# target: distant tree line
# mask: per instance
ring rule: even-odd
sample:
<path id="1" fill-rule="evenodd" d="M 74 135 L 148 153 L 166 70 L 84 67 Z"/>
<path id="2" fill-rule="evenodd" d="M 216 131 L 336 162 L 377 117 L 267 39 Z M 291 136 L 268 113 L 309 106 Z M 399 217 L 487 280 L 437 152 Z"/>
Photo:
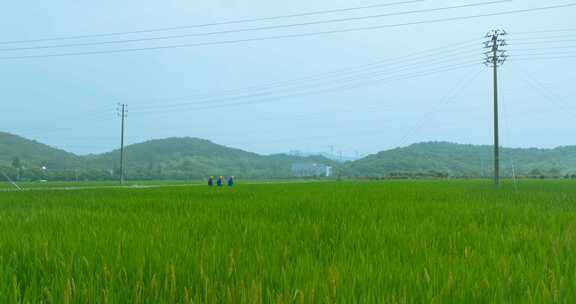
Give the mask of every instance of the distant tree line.
<path id="1" fill-rule="evenodd" d="M 94 169 L 79 169 L 75 170 L 61 169 L 50 169 L 44 170 L 40 167 L 25 168 L 9 165 L 0 165 L 0 170 L 9 177 L 12 181 L 31 181 L 31 182 L 44 180 L 51 181 L 110 181 L 117 180 L 119 176 L 119 169 L 106 170 Z M 342 178 L 348 179 L 371 180 L 427 179 L 445 179 L 454 178 L 467 179 L 490 178 L 492 175 L 481 176 L 477 174 L 465 175 L 455 175 L 447 172 L 435 171 L 427 172 L 393 172 L 376 176 L 348 175 L 343 175 Z M 196 180 L 205 178 L 211 174 L 197 173 L 193 171 L 175 170 L 149 170 L 145 168 L 135 168 L 127 171 L 126 178 L 129 180 Z M 535 169 L 526 174 L 521 174 L 516 177 L 520 179 L 576 179 L 576 172 L 565 174 L 560 174 L 558 170 L 545 170 Z M 297 178 L 288 174 L 276 175 L 249 175 L 235 174 L 245 179 L 290 179 Z M 226 175 L 226 173 L 214 172 L 213 176 L 222 175 Z M 318 179 L 319 177 L 298 178 L 301 179 Z M 511 174 L 502 176 L 510 178 Z M 0 180 L 5 179 L 1 175 Z"/>

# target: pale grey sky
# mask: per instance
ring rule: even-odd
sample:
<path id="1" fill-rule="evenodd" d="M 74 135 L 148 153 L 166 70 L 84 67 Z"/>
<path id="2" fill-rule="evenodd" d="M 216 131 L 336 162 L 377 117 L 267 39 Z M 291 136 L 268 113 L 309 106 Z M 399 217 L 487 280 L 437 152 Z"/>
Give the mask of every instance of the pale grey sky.
<path id="1" fill-rule="evenodd" d="M 573 103 L 576 57 L 576 31 L 519 34 L 527 32 L 575 28 L 576 7 L 501 16 L 385 28 L 328 35 L 205 46 L 93 55 L 42 58 L 6 59 L 10 57 L 155 47 L 246 39 L 441 19 L 574 3 L 570 1 L 517 1 L 465 8 L 287 28 L 114 44 L 23 50 L 8 49 L 172 36 L 300 23 L 492 2 L 488 0 L 439 1 L 429 0 L 409 4 L 295 18 L 129 35 L 0 45 L 0 130 L 14 133 L 80 154 L 103 152 L 116 148 L 119 141 L 119 121 L 115 114 L 115 105 L 120 102 L 129 104 L 127 127 L 128 143 L 150 139 L 177 136 L 201 137 L 222 144 L 260 153 L 284 152 L 296 149 L 306 151 L 329 151 L 331 145 L 349 155 L 356 151 L 365 154 L 421 141 L 439 140 L 488 145 L 492 140 L 491 71 L 480 64 L 482 57 L 481 37 L 490 29 L 502 28 L 508 31 L 510 61 L 501 69 L 502 109 L 502 145 L 517 147 L 550 147 L 575 144 L 572 125 L 576 125 L 576 107 Z M 51 1 L 7 0 L 0 5 L 0 42 L 164 28 L 397 2 L 401 0 L 331 0 L 303 1 L 223 0 L 217 1 L 151 0 Z M 386 81 L 372 82 L 374 74 L 350 74 L 350 69 L 383 60 L 390 61 L 370 70 Z M 478 65 L 419 77 L 408 77 L 477 59 Z M 447 46 L 446 52 L 426 53 L 419 59 L 396 59 L 409 54 Z M 274 86 L 269 83 L 294 79 L 301 80 Z M 349 84 L 363 84 L 353 89 L 336 89 Z"/>

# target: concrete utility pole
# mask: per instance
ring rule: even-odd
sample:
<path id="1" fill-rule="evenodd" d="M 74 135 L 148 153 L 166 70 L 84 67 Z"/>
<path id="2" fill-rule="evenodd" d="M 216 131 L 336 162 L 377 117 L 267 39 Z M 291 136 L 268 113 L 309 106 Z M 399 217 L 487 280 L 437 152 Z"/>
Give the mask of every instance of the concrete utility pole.
<path id="1" fill-rule="evenodd" d="M 118 114 L 120 118 L 121 116 L 121 136 L 120 157 L 120 184 L 122 185 L 124 182 L 125 169 L 124 160 L 124 144 L 125 124 L 125 120 L 127 116 L 127 105 L 125 104 L 119 104 L 118 107 Z"/>
<path id="2" fill-rule="evenodd" d="M 500 154 L 499 139 L 498 92 L 498 67 L 504 64 L 507 58 L 506 51 L 500 48 L 507 45 L 505 40 L 500 37 L 508 34 L 503 30 L 491 30 L 486 36 L 489 40 L 485 42 L 485 48 L 489 49 L 489 51 L 485 52 L 485 65 L 493 67 L 493 79 L 494 101 L 494 182 L 497 188 L 500 184 Z"/>

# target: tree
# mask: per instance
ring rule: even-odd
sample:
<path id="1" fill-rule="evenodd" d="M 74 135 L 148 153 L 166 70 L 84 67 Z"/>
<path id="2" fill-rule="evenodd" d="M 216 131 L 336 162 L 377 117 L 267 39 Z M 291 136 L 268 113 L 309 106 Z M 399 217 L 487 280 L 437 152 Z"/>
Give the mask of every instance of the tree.
<path id="1" fill-rule="evenodd" d="M 21 167 L 21 161 L 19 157 L 14 157 L 12 161 L 12 167 L 14 167 L 16 169 L 20 169 Z"/>
<path id="2" fill-rule="evenodd" d="M 16 156 L 17 157 L 14 157 L 11 164 L 12 166 L 16 171 L 16 180 L 19 181 L 20 181 L 20 177 L 22 165 L 20 158 Z"/>

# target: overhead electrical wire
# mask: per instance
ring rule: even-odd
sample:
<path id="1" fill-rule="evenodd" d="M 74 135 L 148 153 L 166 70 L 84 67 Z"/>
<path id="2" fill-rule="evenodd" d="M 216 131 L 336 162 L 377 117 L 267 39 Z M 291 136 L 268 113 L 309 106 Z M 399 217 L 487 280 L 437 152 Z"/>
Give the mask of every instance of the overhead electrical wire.
<path id="1" fill-rule="evenodd" d="M 422 128 L 426 121 L 429 121 L 434 114 L 438 112 L 439 108 L 449 103 L 460 94 L 460 92 L 476 79 L 480 75 L 483 70 L 479 68 L 479 71 L 473 74 L 471 74 L 469 78 L 463 78 L 453 89 L 438 102 L 436 103 L 434 107 L 423 116 L 418 123 L 414 128 L 409 129 L 405 135 L 401 137 L 398 146 L 402 146 L 406 144 L 410 138 L 415 134 Z"/>
<path id="2" fill-rule="evenodd" d="M 371 83 L 367 83 L 361 84 L 357 83 L 322 89 L 317 89 L 294 93 L 286 92 L 290 94 L 283 95 L 271 94 L 255 94 L 251 96 L 245 96 L 242 98 L 236 98 L 224 100 L 221 100 L 219 104 L 215 102 L 209 105 L 201 105 L 197 104 L 193 105 L 182 105 L 178 107 L 174 107 L 160 110 L 146 110 L 138 111 L 137 114 L 156 114 L 162 112 L 175 112 L 188 111 L 205 110 L 210 109 L 234 107 L 242 105 L 252 105 L 264 103 L 269 103 L 270 101 L 274 101 L 286 99 L 291 99 L 299 97 L 304 97 L 321 94 L 332 93 L 339 91 L 343 91 L 363 87 L 379 84 L 395 81 L 408 79 L 425 76 L 467 67 L 480 65 L 479 61 L 472 64 L 461 64 L 437 70 L 429 71 L 424 71 L 427 73 L 415 73 L 402 75 L 402 77 L 380 80 L 381 79 L 375 80 Z"/>
<path id="3" fill-rule="evenodd" d="M 165 114 L 184 111 L 194 111 L 205 110 L 234 107 L 247 105 L 268 104 L 280 100 L 313 95 L 323 93 L 331 93 L 337 90 L 347 90 L 357 88 L 361 86 L 367 86 L 375 84 L 373 82 L 372 84 L 354 85 L 343 86 L 336 88 L 325 89 L 278 96 L 273 96 L 261 99 L 238 102 L 215 105 L 200 107 L 196 107 L 184 109 L 180 109 L 161 111 L 150 111 L 137 113 L 139 116 L 144 115 L 152 115 Z M 474 64 L 451 66 L 440 70 L 426 71 L 426 73 L 407 75 L 401 78 L 392 79 L 388 79 L 389 81 L 409 79 L 417 77 L 421 77 L 434 74 L 478 65 L 478 63 L 474 63 Z M 381 79 L 378 83 L 384 83 Z"/>
<path id="4" fill-rule="evenodd" d="M 181 108 L 193 105 L 202 105 L 225 102 L 233 100 L 240 100 L 277 94 L 286 92 L 289 93 L 294 91 L 322 86 L 333 86 L 336 84 L 344 84 L 360 82 L 377 78 L 377 77 L 387 75 L 389 76 L 398 74 L 402 72 L 408 72 L 419 71 L 430 67 L 430 65 L 420 64 L 412 64 L 402 67 L 393 67 L 389 69 L 354 75 L 345 76 L 340 78 L 323 81 L 319 83 L 307 84 L 294 87 L 282 88 L 278 90 L 269 90 L 257 91 L 253 93 L 228 97 L 217 97 L 207 98 L 201 101 L 190 102 L 184 103 L 170 104 L 159 106 L 151 106 L 134 109 L 139 114 L 142 109 L 147 110 L 173 108 Z M 456 62 L 460 63 L 462 62 L 466 63 L 477 62 L 479 65 L 479 60 L 471 60 L 467 58 L 451 58 L 442 60 L 434 61 L 432 67 L 436 67 Z"/>
<path id="5" fill-rule="evenodd" d="M 225 45 L 259 41 L 285 39 L 303 37 L 311 37 L 323 35 L 329 35 L 333 34 L 375 30 L 389 28 L 417 25 L 439 23 L 488 17 L 518 14 L 576 6 L 576 2 L 572 3 L 532 8 L 512 10 L 499 12 L 454 17 L 426 20 L 392 24 L 343 29 L 313 32 L 251 38 L 218 41 L 199 43 L 172 45 L 122 49 L 101 51 L 72 52 L 68 53 L 59 53 L 35 55 L 11 56 L 0 57 L 0 60 L 10 60 L 40 58 L 61 57 L 75 56 L 105 54 L 109 54 L 144 51 L 155 50 L 198 47 L 205 46 Z"/>
<path id="6" fill-rule="evenodd" d="M 311 16 L 346 12 L 379 8 L 412 4 L 425 2 L 428 0 L 410 0 L 412 1 L 407 1 L 377 4 L 364 6 L 360 6 L 336 9 L 331 9 L 314 11 L 268 17 L 251 18 L 218 22 L 190 25 L 149 29 L 141 30 L 105 33 L 58 37 L 23 40 L 5 41 L 0 41 L 0 45 L 42 42 L 66 40 L 73 40 L 91 38 L 95 38 L 119 36 L 150 33 L 171 31 L 178 30 L 192 29 L 235 24 L 258 22 Z"/>
<path id="7" fill-rule="evenodd" d="M 221 108 L 225 108 L 233 106 L 248 105 L 267 103 L 277 100 L 302 96 L 306 96 L 310 94 L 319 93 L 333 92 L 333 89 L 327 89 L 314 92 L 307 92 L 263 99 L 244 102 L 240 102 L 231 104 L 222 104 L 213 106 L 195 107 L 188 110 L 205 110 Z M 474 66 L 478 66 L 480 62 L 471 62 L 471 64 L 455 64 L 457 65 L 443 67 L 439 69 L 430 70 L 415 72 L 409 74 L 405 74 L 400 77 L 384 79 L 390 81 L 407 79 L 429 75 Z M 73 130 L 76 128 L 59 128 L 51 130 L 48 130 L 44 129 L 36 129 L 45 132 L 59 132 Z M 335 89 L 348 89 L 358 87 L 363 85 L 354 84 L 353 86 L 345 86 Z M 161 114 L 167 114 L 175 111 L 168 111 L 161 113 L 154 112 L 152 113 Z M 139 116 L 148 114 L 150 113 L 137 113 Z M 107 121 L 113 120 L 113 118 L 102 120 Z M 383 82 L 381 79 L 377 81 Z M 179 112 L 182 110 L 176 110 Z"/>
<path id="8" fill-rule="evenodd" d="M 521 38 L 517 38 L 513 36 L 516 34 L 510 34 L 511 37 L 507 40 L 512 41 L 525 41 L 544 40 L 554 40 L 558 38 L 575 38 L 576 36 L 576 34 L 566 35 L 561 35 L 543 36 L 533 37 Z"/>
<path id="9" fill-rule="evenodd" d="M 280 19 L 300 17 L 344 12 L 377 8 L 403 5 L 426 2 L 428 0 L 414 0 L 412 1 L 408 1 L 370 5 L 346 8 L 324 10 L 269 17 L 252 18 L 203 24 L 180 26 L 130 31 L 107 33 L 93 34 L 47 38 L 24 40 L 4 41 L 0 41 L 0 45 L 29 43 L 53 41 L 106 37 L 126 35 L 160 32 L 188 29 L 201 28 L 215 26 L 264 21 L 276 20 Z M 547 30 L 535 31 L 517 32 L 513 34 L 517 35 L 527 35 L 545 33 L 570 32 L 576 31 L 576 27 L 569 29 L 565 29 Z"/>
<path id="10" fill-rule="evenodd" d="M 542 56 L 542 58 L 534 58 L 537 59 L 546 59 L 575 58 L 576 56 L 549 56 L 552 55 L 561 55 L 565 53 L 552 53 L 521 54 L 522 49 L 519 49 L 516 55 L 513 55 L 511 58 L 516 60 L 526 57 L 530 58 L 530 56 Z M 429 75 L 435 73 L 442 72 L 465 67 L 472 66 L 476 65 L 476 63 L 468 65 L 460 64 L 444 68 L 437 71 L 424 71 L 427 73 L 420 73 L 404 75 L 404 76 L 409 78 L 402 78 L 404 79 L 408 79 L 411 77 L 419 77 L 423 75 Z M 267 98 L 268 99 L 231 104 L 227 104 L 211 106 L 195 109 L 196 110 L 208 109 L 226 107 L 238 105 L 252 104 L 263 103 L 271 99 Z M 289 98 L 292 96 L 300 96 L 303 94 L 295 94 L 297 95 L 285 96 L 281 96 L 274 99 L 280 99 Z M 569 46 L 564 47 L 558 47 L 538 48 L 541 49 L 545 49 L 572 48 Z M 523 49 L 526 50 L 539 50 L 537 49 Z M 365 67 L 371 68 L 375 68 L 368 65 Z M 573 54 L 571 53 L 566 53 L 567 54 Z"/>
<path id="11" fill-rule="evenodd" d="M 417 59 L 421 60 L 422 59 L 433 55 L 440 52 L 444 49 L 449 48 L 453 48 L 443 53 L 450 55 L 454 55 L 454 51 L 461 53 L 463 48 L 469 48 L 474 46 L 472 45 L 478 43 L 477 39 L 473 39 L 458 43 L 451 44 L 438 48 L 416 52 L 396 58 L 390 58 L 378 61 L 378 65 L 387 62 L 394 62 L 397 64 L 409 60 L 414 66 L 414 60 Z M 39 131 L 52 133 L 73 130 L 75 128 L 56 128 L 52 129 L 40 128 L 35 129 L 18 129 L 22 132 Z M 340 71 L 345 70 L 358 72 L 364 69 L 373 67 L 371 64 L 360 65 L 360 69 L 357 67 L 338 70 Z M 332 72 L 321 73 L 325 75 L 331 73 L 337 75 L 339 71 L 330 71 Z M 100 120 L 96 122 L 113 120 L 115 118 L 110 115 L 111 117 L 105 120 Z M 317 92 L 306 92 L 306 94 L 297 94 L 300 95 L 305 95 Z M 270 97 L 265 95 L 259 97 L 268 97 L 266 100 L 272 99 Z M 281 96 L 282 100 L 291 96 Z M 110 110 L 106 110 L 107 113 L 113 112 Z M 302 79 L 311 78 L 309 77 L 304 77 Z M 103 113 L 93 113 L 102 115 Z M 426 65 L 422 65 L 422 67 L 427 67 Z M 406 66 L 404 66 L 404 70 L 406 70 Z M 361 80 L 357 76 L 357 80 Z M 353 80 L 352 78 L 347 80 Z M 301 86 L 299 89 L 303 89 Z M 244 98 L 247 96 L 241 96 Z M 238 96 L 236 96 L 237 100 Z"/>
<path id="12" fill-rule="evenodd" d="M 155 106 L 149 106 L 139 107 L 138 109 L 146 108 L 144 109 L 162 108 L 194 104 L 205 104 L 210 101 L 216 100 L 220 101 L 232 98 L 241 98 L 259 96 L 262 94 L 268 94 L 280 91 L 290 91 L 304 87 L 314 87 L 324 83 L 331 85 L 340 82 L 347 82 L 355 80 L 360 80 L 364 78 L 378 76 L 384 74 L 392 74 L 408 70 L 413 70 L 413 68 L 420 69 L 433 65 L 448 63 L 459 60 L 461 61 L 468 58 L 438 58 L 434 59 L 422 58 L 415 58 L 417 59 L 401 65 L 397 62 L 391 65 L 376 67 L 372 67 L 351 73 L 336 74 L 328 77 L 322 77 L 315 79 L 311 79 L 307 81 L 302 85 L 298 82 L 282 84 L 278 86 L 274 85 L 269 87 L 265 86 L 257 88 L 253 90 L 241 91 L 244 94 L 233 95 L 232 97 L 224 98 L 220 96 L 216 98 L 214 97 L 215 93 L 207 94 L 205 98 L 195 97 L 193 102 L 165 103 Z M 472 52 L 468 51 L 459 54 L 469 54 Z M 310 80 L 317 81 L 312 83 Z"/>
<path id="13" fill-rule="evenodd" d="M 438 73 L 444 70 L 451 70 L 455 68 L 460 68 L 460 66 L 452 66 L 444 67 L 440 70 L 430 70 L 430 63 L 437 63 L 440 61 L 448 62 L 455 59 L 453 58 L 447 60 L 440 58 L 439 60 L 431 61 L 428 65 L 422 64 L 416 64 L 419 68 L 415 71 L 414 68 L 406 69 L 407 67 L 414 66 L 416 60 L 421 60 L 440 52 L 444 49 L 453 47 L 452 52 L 448 51 L 443 54 L 448 55 L 455 55 L 454 52 L 463 53 L 462 48 L 466 54 L 470 52 L 466 50 L 478 42 L 474 39 L 437 48 L 416 52 L 396 58 L 390 58 L 378 61 L 378 64 L 389 62 L 400 63 L 408 61 L 410 64 L 399 67 L 389 67 L 388 72 L 393 71 L 402 71 L 406 72 L 397 79 L 408 78 L 415 76 L 422 76 L 413 72 L 421 72 L 424 67 L 424 72 L 431 73 Z M 295 93 L 287 95 L 277 96 L 271 96 L 265 95 L 252 97 L 267 97 L 263 99 L 243 101 L 234 105 L 263 103 L 268 101 L 300 96 L 306 96 L 310 94 L 314 94 L 332 91 L 334 88 L 303 92 Z M 19 129 L 19 132 L 29 132 L 40 131 L 44 133 L 53 133 L 74 130 L 77 128 L 55 128 L 51 129 L 41 128 L 35 129 Z M 347 81 L 340 81 L 341 85 L 341 89 L 348 89 L 342 85 L 350 86 L 350 81 L 355 80 L 362 80 L 363 78 L 353 73 L 354 78 L 342 79 Z M 359 67 L 349 68 L 346 70 L 358 72 L 368 68 L 372 68 L 372 64 L 366 64 Z M 115 119 L 111 114 L 111 117 L 104 120 L 99 120 L 94 122 L 106 122 Z M 317 85 L 313 85 L 305 87 L 300 87 L 299 90 L 313 88 Z M 223 105 L 216 105 L 216 108 L 232 106 L 228 103 Z M 323 73 L 324 75 L 332 73 L 339 76 L 337 72 L 332 72 Z M 379 76 L 376 72 L 370 76 Z M 106 110 L 107 113 L 113 112 L 110 110 Z M 106 113 L 93 113 L 102 115 Z M 358 82 L 353 84 L 358 87 Z M 431 67 L 437 68 L 437 64 Z M 387 80 L 393 80 L 389 76 Z M 388 76 L 397 74 L 392 74 L 388 73 Z M 332 82 L 331 85 L 337 84 Z"/>
<path id="14" fill-rule="evenodd" d="M 481 61 L 478 60 L 474 61 L 462 62 L 458 64 L 445 66 L 439 69 L 419 71 L 405 74 L 395 78 L 387 78 L 375 79 L 370 82 L 358 83 L 343 85 L 337 87 L 286 95 L 282 96 L 275 96 L 258 100 L 242 102 L 230 103 L 213 105 L 209 106 L 188 108 L 186 109 L 177 109 L 174 111 L 169 110 L 165 111 L 143 111 L 137 112 L 138 116 L 149 114 L 157 115 L 159 114 L 173 112 L 181 112 L 184 110 L 193 110 L 195 111 L 222 108 L 226 108 L 234 106 L 248 105 L 252 105 L 272 102 L 278 100 L 306 96 L 323 93 L 328 93 L 336 91 L 353 89 L 394 81 L 409 79 L 418 77 L 422 77 L 439 73 L 480 65 Z"/>
<path id="15" fill-rule="evenodd" d="M 356 66 L 333 70 L 310 75 L 294 79 L 274 81 L 238 89 L 231 89 L 217 92 L 220 95 L 232 95 L 238 93 L 270 89 L 270 88 L 293 85 L 303 82 L 309 83 L 311 81 L 326 79 L 330 79 L 345 74 L 351 74 L 368 70 L 372 70 L 382 66 L 388 63 L 396 64 L 408 61 L 412 62 L 414 59 L 418 59 L 434 57 L 438 55 L 453 55 L 453 52 L 474 47 L 475 50 L 479 49 L 480 39 L 472 39 L 463 42 L 451 44 L 442 47 L 419 51 L 398 57 L 390 58 Z M 192 96 L 161 98 L 138 98 L 122 99 L 128 102 L 145 102 L 148 104 L 162 103 L 163 106 L 169 101 L 174 101 L 197 100 L 204 97 L 213 97 L 215 93 L 213 92 L 196 93 Z"/>
<path id="16" fill-rule="evenodd" d="M 411 137 L 421 130 L 426 123 L 430 121 L 433 116 L 437 113 L 439 109 L 452 101 L 456 97 L 460 94 L 460 92 L 476 79 L 481 73 L 483 69 L 480 69 L 477 73 L 471 74 L 469 78 L 465 78 L 458 82 L 454 88 L 450 90 L 448 94 L 443 97 L 440 101 L 436 103 L 434 107 L 423 116 L 413 128 L 408 129 L 408 131 L 401 137 L 397 146 L 401 147 L 407 144 Z M 421 154 L 426 158 L 428 158 L 428 160 L 432 160 L 427 154 Z"/>
<path id="17" fill-rule="evenodd" d="M 553 56 L 572 55 L 576 55 L 576 52 L 574 51 L 569 51 L 565 52 L 556 52 L 536 53 L 525 53 L 519 52 L 513 55 L 513 57 L 522 57 L 541 56 Z"/>
<path id="18" fill-rule="evenodd" d="M 269 90 L 273 87 L 284 86 L 292 89 L 281 91 L 276 90 L 264 95 L 243 97 L 234 95 L 231 99 L 217 99 L 216 101 L 227 101 L 227 103 L 213 104 L 206 105 L 206 102 L 184 103 L 172 106 L 176 107 L 195 105 L 198 107 L 190 107 L 183 110 L 205 110 L 267 103 L 283 99 L 322 93 L 328 93 L 340 90 L 344 90 L 376 84 L 419 77 L 456 70 L 479 65 L 479 60 L 462 61 L 458 58 L 445 59 L 429 62 L 428 66 L 422 60 L 433 55 L 424 51 L 422 56 L 407 57 L 408 65 L 384 66 L 383 62 L 396 60 L 388 59 L 376 63 L 345 69 L 348 73 L 333 71 L 294 80 L 274 82 L 268 86 L 257 87 L 260 91 Z M 553 46 L 553 47 L 518 49 L 512 49 L 513 53 L 510 58 L 514 61 L 521 60 L 534 60 L 553 59 L 576 58 L 576 56 L 558 56 L 575 54 L 571 52 L 527 53 L 522 52 L 529 51 L 576 48 L 576 46 Z M 518 39 L 512 38 L 512 45 L 522 45 L 531 44 L 572 42 L 576 40 L 553 40 L 559 38 L 573 37 L 573 35 L 525 38 Z M 175 111 L 170 110 L 164 111 L 146 111 L 155 107 L 149 107 L 140 112 L 138 108 L 136 113 L 140 115 L 157 114 L 167 114 Z M 292 92 L 295 86 L 297 90 L 313 88 L 326 83 L 333 85 L 329 88 L 300 92 Z M 320 83 L 301 85 L 297 83 L 311 79 Z M 532 34 L 538 34 L 550 32 L 570 31 L 568 30 L 557 30 L 553 31 L 544 31 L 532 32 Z M 428 23 L 445 22 L 446 18 L 426 21 Z M 554 8 L 561 7 L 575 6 L 576 3 L 554 6 Z M 291 92 L 294 94 L 272 96 L 285 91 Z M 247 101 L 232 102 L 233 98 L 248 99 Z M 468 54 L 473 50 L 468 50 L 451 55 Z M 282 38 L 264 37 L 255 39 L 269 40 Z M 530 32 L 513 33 L 513 35 L 530 35 Z M 351 30 L 342 30 L 346 32 L 360 30 L 369 30 L 366 28 Z M 233 94 L 245 89 L 229 90 Z M 510 14 L 510 11 L 496 14 L 494 15 Z M 315 35 L 319 33 L 306 33 L 301 35 Z M 402 25 L 424 24 L 421 22 Z M 419 69 L 411 69 L 410 66 L 417 66 Z M 452 61 L 458 61 L 451 65 L 447 64 Z M 129 49 L 113 51 L 125 52 Z M 548 40 L 535 42 L 533 40 Z M 534 9 L 520 11 L 534 11 Z M 0 51 L 7 51 L 7 49 L 0 49 Z M 480 18 L 476 15 L 471 18 Z M 174 109 L 179 112 L 183 109 Z M 69 131 L 77 128 L 68 128 Z M 266 97 L 258 99 L 253 97 Z M 411 2 L 422 2 L 420 1 L 407 1 Z M 334 30 L 328 33 L 336 33 Z M 514 12 L 519 13 L 520 9 Z M 287 37 L 291 38 L 296 34 Z M 168 105 L 161 105 L 165 108 Z M 552 9 L 547 7 L 542 9 Z M 391 27 L 396 25 L 386 25 Z M 44 129 L 37 130 L 50 131 Z M 48 54 L 51 57 L 57 57 Z M 526 41 L 535 43 L 528 43 Z"/>
<path id="19" fill-rule="evenodd" d="M 529 48 L 517 49 L 513 49 L 507 50 L 514 53 L 516 53 L 519 51 L 533 51 L 546 50 L 565 49 L 571 49 L 576 48 L 576 45 L 570 45 L 568 46 L 561 46 L 547 47 Z"/>
<path id="20" fill-rule="evenodd" d="M 559 43 L 570 42 L 576 42 L 576 39 L 569 39 L 567 40 L 556 40 L 536 41 L 530 41 L 514 42 L 513 39 L 510 43 L 510 45 L 539 45 L 547 43 L 555 44 Z"/>
<path id="21" fill-rule="evenodd" d="M 248 32 L 273 30 L 298 27 L 355 21 L 405 15 L 458 9 L 483 6 L 491 5 L 509 2 L 512 0 L 497 0 L 495 1 L 475 3 L 453 6 L 408 11 L 365 16 L 333 19 L 307 22 L 301 23 L 277 25 L 238 29 L 227 30 L 199 33 L 185 34 L 157 37 L 153 37 L 97 42 L 91 42 L 55 45 L 7 48 L 1 48 L 0 51 L 4 52 L 9 51 L 35 50 L 46 49 L 80 47 L 116 44 L 124 44 L 128 43 L 152 41 L 199 37 Z"/>
<path id="22" fill-rule="evenodd" d="M 518 58 L 514 57 L 509 58 L 513 61 L 528 61 L 547 60 L 553 60 L 568 59 L 572 59 L 576 58 L 576 55 L 572 56 L 552 56 L 532 57 L 522 57 Z"/>
<path id="23" fill-rule="evenodd" d="M 529 35 L 547 33 L 552 33 L 571 32 L 576 32 L 576 28 L 571 28 L 569 29 L 564 29 L 546 30 L 532 31 L 518 32 L 514 32 L 514 35 Z"/>
<path id="24" fill-rule="evenodd" d="M 572 118 L 576 118 L 576 114 L 563 103 L 560 100 L 564 99 L 557 94 L 556 94 L 549 89 L 523 69 L 516 68 L 516 71 L 520 72 L 521 79 L 532 88 L 544 97 L 549 103 L 557 105 L 561 109 L 563 113 L 568 113 Z"/>
<path id="25" fill-rule="evenodd" d="M 409 67 L 415 66 L 419 68 L 432 64 L 444 63 L 453 61 L 461 58 L 443 58 L 437 59 L 417 58 L 417 61 L 412 61 L 407 64 L 401 65 L 397 64 L 393 65 L 377 67 L 371 67 L 367 69 L 356 71 L 352 73 L 335 74 L 328 77 L 322 77 L 314 79 L 310 79 L 302 84 L 306 87 L 319 85 L 319 84 L 326 83 L 331 85 L 337 82 L 344 81 L 354 80 L 358 78 L 362 79 L 368 76 L 376 76 L 385 73 L 391 73 L 404 70 Z M 247 94 L 250 96 L 256 92 L 257 95 L 270 91 L 274 92 L 279 90 L 284 91 L 297 89 L 302 86 L 299 82 L 294 82 L 290 83 L 282 84 L 267 87 L 265 86 L 252 90 L 241 91 L 240 93 Z M 204 104 L 209 101 L 215 99 L 214 93 L 208 94 L 204 97 L 200 96 L 193 98 L 194 102 L 166 103 L 155 106 L 144 106 L 144 108 L 162 108 L 192 104 Z M 240 95 L 233 95 L 232 98 L 241 97 L 246 95 L 238 94 Z M 470 51 L 461 53 L 459 54 L 470 54 Z M 231 95 L 229 93 L 223 96 Z"/>
<path id="26" fill-rule="evenodd" d="M 531 41 L 528 39 L 524 39 L 520 42 L 512 41 L 508 44 L 513 48 L 509 50 L 509 57 L 512 61 L 535 59 L 535 60 L 552 59 L 567 59 L 573 57 L 570 55 L 576 55 L 573 49 L 576 49 L 576 45 L 561 45 L 564 43 L 574 43 L 576 40 L 553 40 L 553 39 L 545 41 Z M 549 46 L 540 46 L 544 43 L 552 44 Z M 551 37 L 543 37 L 540 39 L 553 38 Z M 533 45 L 538 47 L 530 47 Z"/>
<path id="27" fill-rule="evenodd" d="M 259 100 L 255 101 L 242 103 L 238 103 L 233 105 L 228 104 L 224 105 L 208 107 L 193 109 L 196 110 L 204 110 L 221 108 L 233 106 L 238 105 L 249 105 L 267 103 L 272 102 L 275 100 L 287 98 L 298 97 L 295 95 L 290 96 L 283 96 L 279 98 Z M 418 75 L 412 75 L 404 78 L 410 78 L 416 76 L 418 77 L 443 72 L 464 68 L 467 67 L 478 66 L 481 64 L 478 62 L 473 64 L 454 66 L 449 66 L 439 70 L 432 71 L 428 71 L 428 73 L 422 73 Z M 162 113 L 155 113 L 161 115 L 166 114 L 170 114 L 167 112 Z M 142 114 L 137 115 L 141 116 Z M 174 111 L 169 111 L 172 112 Z"/>

